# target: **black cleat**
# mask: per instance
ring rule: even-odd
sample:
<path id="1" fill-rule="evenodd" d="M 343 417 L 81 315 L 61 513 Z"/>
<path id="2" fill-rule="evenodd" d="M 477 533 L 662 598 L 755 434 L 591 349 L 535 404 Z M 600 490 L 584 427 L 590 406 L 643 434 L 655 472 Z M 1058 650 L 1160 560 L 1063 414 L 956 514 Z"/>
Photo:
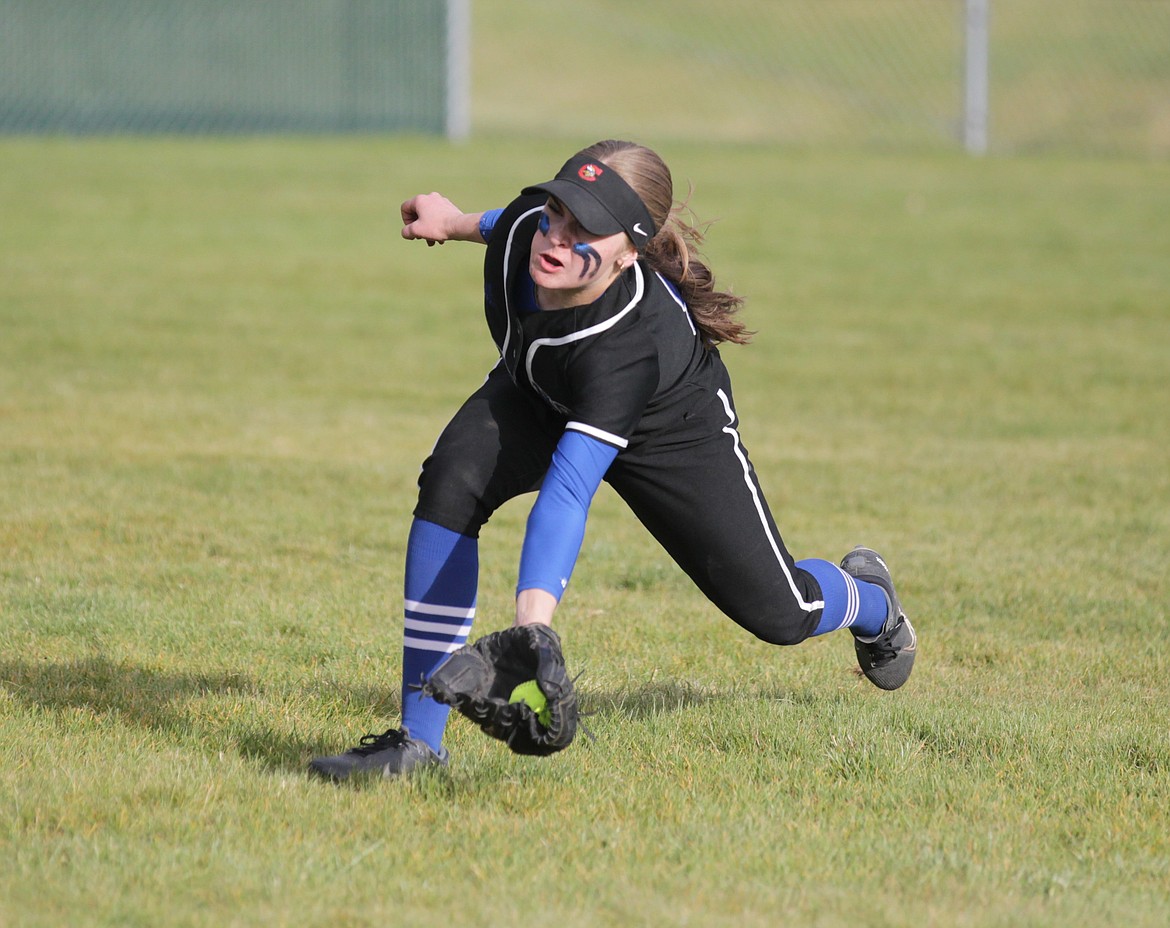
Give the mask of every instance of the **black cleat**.
<path id="1" fill-rule="evenodd" d="M 405 775 L 420 768 L 447 765 L 449 756 L 445 748 L 437 753 L 425 742 L 411 737 L 408 730 L 391 728 L 379 735 L 369 734 L 362 737 L 358 746 L 340 755 L 314 758 L 308 766 L 311 772 L 327 779 L 340 782 L 354 775 L 378 775 L 386 777 Z"/>
<path id="2" fill-rule="evenodd" d="M 843 571 L 856 579 L 875 584 L 884 590 L 890 605 L 889 614 L 881 634 L 872 639 L 854 638 L 856 655 L 862 672 L 875 685 L 885 690 L 894 690 L 903 685 L 910 676 L 916 653 L 917 640 L 915 631 L 905 614 L 895 591 L 888 567 L 877 552 L 859 545 L 843 559 L 840 566 Z"/>

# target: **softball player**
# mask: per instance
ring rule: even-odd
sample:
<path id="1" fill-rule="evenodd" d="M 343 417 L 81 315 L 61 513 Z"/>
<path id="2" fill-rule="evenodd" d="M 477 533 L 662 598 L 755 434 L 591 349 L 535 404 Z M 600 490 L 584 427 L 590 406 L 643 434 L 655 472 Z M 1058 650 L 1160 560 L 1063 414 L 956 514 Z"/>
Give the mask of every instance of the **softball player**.
<path id="1" fill-rule="evenodd" d="M 468 639 L 475 616 L 479 531 L 499 506 L 520 494 L 538 490 L 528 521 L 520 558 L 515 624 L 549 623 L 569 581 L 583 540 L 589 503 L 604 478 L 713 604 L 750 633 L 772 644 L 791 645 L 844 627 L 852 631 L 860 668 L 875 685 L 892 691 L 907 681 L 916 654 L 916 635 L 902 609 L 886 565 L 872 549 L 856 548 L 838 565 L 817 558 L 795 562 L 780 536 L 739 434 L 731 384 L 716 345 L 749 340 L 735 314 L 741 300 L 715 289 L 713 276 L 696 251 L 699 233 L 679 219 L 669 169 L 653 151 L 631 142 L 598 142 L 568 160 L 552 181 L 528 187 L 506 209 L 467 214 L 439 194 L 420 195 L 402 204 L 403 237 L 433 244 L 456 240 L 486 243 L 485 300 L 487 322 L 501 359 L 444 430 L 422 470 L 406 558 L 402 727 L 367 737 L 345 754 L 313 760 L 311 770 L 332 780 L 369 770 L 392 776 L 449 760 L 441 740 L 449 709 L 419 694 L 418 684 Z"/>

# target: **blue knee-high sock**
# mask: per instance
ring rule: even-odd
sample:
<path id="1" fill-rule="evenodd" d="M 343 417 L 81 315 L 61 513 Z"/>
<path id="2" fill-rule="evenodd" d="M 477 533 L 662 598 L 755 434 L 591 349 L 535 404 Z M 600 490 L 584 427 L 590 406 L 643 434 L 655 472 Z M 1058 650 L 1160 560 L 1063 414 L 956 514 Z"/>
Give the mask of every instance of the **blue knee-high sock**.
<path id="1" fill-rule="evenodd" d="M 405 608 L 402 692 L 402 724 L 412 736 L 426 742 L 435 750 L 439 751 L 449 711 L 448 707 L 422 695 L 417 688 L 449 655 L 467 641 L 474 620 L 478 578 L 478 540 L 416 518 L 411 527 L 407 549 L 404 590 Z"/>
<path id="2" fill-rule="evenodd" d="M 798 567 L 812 574 L 820 584 L 825 605 L 819 624 L 812 635 L 816 636 L 848 627 L 857 636 L 865 638 L 880 635 L 889 612 L 889 600 L 880 586 L 855 579 L 836 565 L 824 560 L 811 559 L 797 562 Z"/>

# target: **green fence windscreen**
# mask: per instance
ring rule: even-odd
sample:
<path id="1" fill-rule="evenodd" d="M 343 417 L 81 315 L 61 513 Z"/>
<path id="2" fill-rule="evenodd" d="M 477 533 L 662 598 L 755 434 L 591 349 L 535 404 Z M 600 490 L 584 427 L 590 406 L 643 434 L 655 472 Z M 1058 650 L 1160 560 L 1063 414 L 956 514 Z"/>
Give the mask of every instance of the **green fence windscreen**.
<path id="1" fill-rule="evenodd" d="M 442 0 L 55 0 L 0 0 L 0 132 L 116 133 L 121 132 L 267 132 L 444 131 L 446 98 L 446 3 Z"/>

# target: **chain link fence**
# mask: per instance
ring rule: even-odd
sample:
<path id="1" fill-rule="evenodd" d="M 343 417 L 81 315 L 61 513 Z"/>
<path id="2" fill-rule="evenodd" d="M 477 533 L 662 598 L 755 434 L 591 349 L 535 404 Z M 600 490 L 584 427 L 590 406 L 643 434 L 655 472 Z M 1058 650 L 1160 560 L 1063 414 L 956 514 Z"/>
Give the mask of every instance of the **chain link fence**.
<path id="1" fill-rule="evenodd" d="M 915 147 L 953 148 L 965 143 L 968 0 L 640 0 L 592 0 L 586 7 L 538 0 L 475 0 L 476 59 L 473 126 L 484 132 L 590 135 L 624 133 L 644 137 L 714 138 L 804 146 Z M 987 9 L 987 150 L 994 152 L 1073 151 L 1166 156 L 1170 151 L 1170 0 L 982 0 Z"/>
<path id="2" fill-rule="evenodd" d="M 1170 0 L 718 0 L 280 0 L 0 0 L 0 132 L 300 132 L 421 131 L 463 136 L 467 120 L 479 134 L 708 139 L 821 147 L 971 148 L 995 153 L 1069 151 L 1164 157 L 1170 153 Z M 969 24 L 973 4 L 987 8 L 985 111 L 972 112 Z M 471 39 L 452 43 L 452 10 L 471 11 Z M 458 90 L 470 65 L 470 108 Z M 972 147 L 973 115 L 980 117 L 981 143 Z"/>
<path id="3" fill-rule="evenodd" d="M 1170 2 L 1163 0 L 991 0 L 989 138 L 991 149 L 1002 152 L 1067 149 L 1106 153 L 1114 152 L 1164 156 L 1170 155 Z"/>

